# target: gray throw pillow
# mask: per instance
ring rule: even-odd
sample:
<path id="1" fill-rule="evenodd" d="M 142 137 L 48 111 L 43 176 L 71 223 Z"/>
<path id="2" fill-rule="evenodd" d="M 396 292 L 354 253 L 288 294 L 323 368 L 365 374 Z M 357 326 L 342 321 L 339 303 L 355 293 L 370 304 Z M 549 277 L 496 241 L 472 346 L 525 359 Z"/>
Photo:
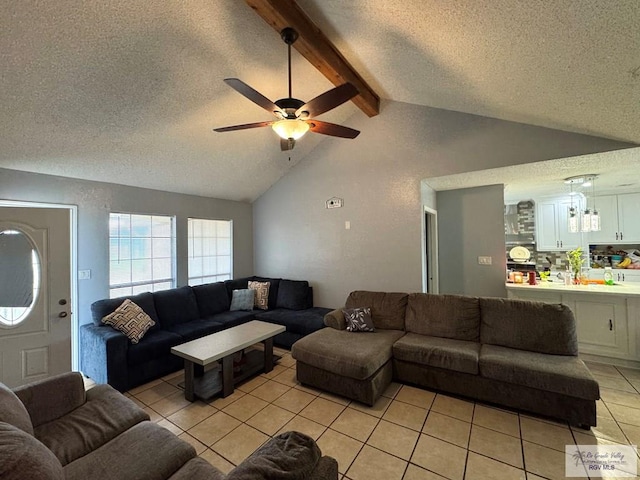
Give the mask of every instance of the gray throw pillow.
<path id="1" fill-rule="evenodd" d="M 255 290 L 249 289 L 243 289 L 239 290 L 233 290 L 231 303 L 230 307 L 230 311 L 252 311 L 254 306 L 255 296 Z"/>
<path id="2" fill-rule="evenodd" d="M 346 330 L 352 332 L 372 332 L 375 330 L 371 315 L 371 308 L 366 307 L 362 308 L 343 309 L 343 312 L 346 323 Z"/>

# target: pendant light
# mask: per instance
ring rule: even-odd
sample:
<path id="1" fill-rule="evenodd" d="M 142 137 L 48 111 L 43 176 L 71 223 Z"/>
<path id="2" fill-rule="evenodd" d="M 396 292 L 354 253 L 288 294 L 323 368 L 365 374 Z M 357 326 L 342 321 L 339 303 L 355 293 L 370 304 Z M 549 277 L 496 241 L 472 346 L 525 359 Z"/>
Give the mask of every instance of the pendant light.
<path id="1" fill-rule="evenodd" d="M 581 217 L 581 231 L 584 232 L 590 232 L 591 230 L 591 216 L 592 216 L 591 212 L 589 208 L 586 208 L 582 214 Z"/>
<path id="2" fill-rule="evenodd" d="M 590 228 L 591 226 L 591 231 L 601 231 L 601 226 L 600 217 L 598 212 L 596 208 L 595 185 L 595 181 L 597 176 L 593 176 L 591 179 L 592 184 L 593 210 L 590 217 L 591 223 Z"/>
<path id="3" fill-rule="evenodd" d="M 568 179 L 569 181 L 571 191 L 570 193 L 571 201 L 571 205 L 569 209 L 568 220 L 568 231 L 571 233 L 578 233 L 579 231 L 577 209 L 574 207 L 573 202 L 574 193 L 573 190 L 573 181 Z"/>
<path id="4" fill-rule="evenodd" d="M 600 231 L 601 227 L 600 217 L 595 205 L 595 180 L 598 175 L 592 174 L 569 177 L 564 180 L 565 184 L 569 184 L 571 188 L 571 205 L 568 216 L 568 229 L 570 233 Z M 577 209 L 573 203 L 573 184 L 579 184 L 586 188 L 592 186 L 593 210 L 589 209 L 588 202 L 588 196 L 585 194 L 585 209 L 579 215 Z"/>

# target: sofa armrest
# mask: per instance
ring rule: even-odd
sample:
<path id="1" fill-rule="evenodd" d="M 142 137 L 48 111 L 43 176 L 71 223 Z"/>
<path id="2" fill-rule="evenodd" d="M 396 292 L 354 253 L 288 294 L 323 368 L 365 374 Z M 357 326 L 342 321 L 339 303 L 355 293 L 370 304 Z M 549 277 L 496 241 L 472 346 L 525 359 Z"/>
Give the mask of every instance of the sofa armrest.
<path id="1" fill-rule="evenodd" d="M 81 374 L 77 372 L 67 372 L 16 388 L 14 391 L 25 406 L 30 416 L 34 428 L 38 426 L 61 417 L 81 406 L 86 402 L 86 396 L 84 382 Z"/>
<path id="2" fill-rule="evenodd" d="M 324 317 L 324 324 L 329 327 L 340 330 L 346 330 L 346 323 L 342 309 L 337 309 L 327 313 Z"/>
<path id="3" fill-rule="evenodd" d="M 97 383 L 107 383 L 121 391 L 128 389 L 128 380 L 127 353 L 129 345 L 129 340 L 123 333 L 107 326 L 98 326 L 91 324 L 85 324 L 80 327 L 80 367 L 82 372 Z"/>

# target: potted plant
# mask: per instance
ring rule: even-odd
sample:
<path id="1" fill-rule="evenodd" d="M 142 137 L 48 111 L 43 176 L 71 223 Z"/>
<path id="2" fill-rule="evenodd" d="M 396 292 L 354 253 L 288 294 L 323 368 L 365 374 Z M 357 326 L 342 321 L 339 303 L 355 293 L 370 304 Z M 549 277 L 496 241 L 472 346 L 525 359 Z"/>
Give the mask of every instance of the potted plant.
<path id="1" fill-rule="evenodd" d="M 580 284 L 580 278 L 582 266 L 585 260 L 583 256 L 583 252 L 581 247 L 576 248 L 576 249 L 566 252 L 566 254 L 571 270 L 574 284 Z"/>

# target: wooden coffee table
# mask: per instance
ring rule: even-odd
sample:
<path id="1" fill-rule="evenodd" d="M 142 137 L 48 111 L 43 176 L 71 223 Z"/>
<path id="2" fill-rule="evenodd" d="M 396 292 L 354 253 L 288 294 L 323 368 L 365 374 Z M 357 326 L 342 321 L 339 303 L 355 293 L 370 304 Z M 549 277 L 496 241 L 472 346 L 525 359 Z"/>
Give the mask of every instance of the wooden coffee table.
<path id="1" fill-rule="evenodd" d="M 171 352 L 184 359 L 185 367 L 185 398 L 189 401 L 194 401 L 196 395 L 202 398 L 208 398 L 220 392 L 224 398 L 233 393 L 235 384 L 261 371 L 268 372 L 273 369 L 273 337 L 287 329 L 280 325 L 254 320 L 171 348 Z M 233 366 L 233 354 L 260 342 L 264 343 L 264 352 L 253 350 L 247 357 L 241 373 L 234 377 Z M 211 370 L 205 374 L 204 367 L 221 359 L 222 367 L 221 383 L 218 369 Z"/>

